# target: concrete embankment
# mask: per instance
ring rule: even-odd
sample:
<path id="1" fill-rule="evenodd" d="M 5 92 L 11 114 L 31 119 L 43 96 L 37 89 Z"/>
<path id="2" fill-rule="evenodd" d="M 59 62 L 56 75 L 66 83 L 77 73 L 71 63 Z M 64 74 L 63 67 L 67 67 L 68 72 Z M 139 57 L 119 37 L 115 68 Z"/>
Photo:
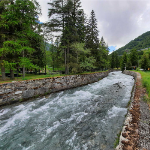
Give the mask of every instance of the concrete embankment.
<path id="1" fill-rule="evenodd" d="M 37 97 L 41 95 L 45 95 L 51 93 L 60 91 L 85 85 L 96 82 L 105 77 L 108 76 L 109 71 L 105 71 L 107 72 L 100 72 L 88 74 L 76 75 L 72 75 L 59 77 L 49 78 L 40 79 L 23 81 L 18 82 L 20 81 L 10 83 L 0 84 L 0 106 L 10 104 L 17 102 L 26 100 L 32 98 Z"/>
<path id="2" fill-rule="evenodd" d="M 140 107 L 139 102 L 141 97 L 141 93 L 142 91 L 140 89 L 142 85 L 141 84 L 141 76 L 140 74 L 136 72 L 130 71 L 125 70 L 123 73 L 129 75 L 133 76 L 135 79 L 135 85 L 132 91 L 131 102 L 131 104 L 130 104 L 126 119 L 125 120 L 122 131 L 120 137 L 119 145 L 116 148 L 116 150 L 133 150 L 137 148 L 138 147 L 139 135 L 139 130 L 138 124 L 140 116 Z"/>

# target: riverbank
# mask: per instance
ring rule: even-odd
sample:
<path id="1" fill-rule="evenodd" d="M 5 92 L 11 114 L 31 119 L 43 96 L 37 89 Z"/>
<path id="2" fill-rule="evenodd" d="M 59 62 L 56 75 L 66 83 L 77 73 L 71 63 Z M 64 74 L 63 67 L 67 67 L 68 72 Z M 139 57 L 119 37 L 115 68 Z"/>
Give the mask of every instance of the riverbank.
<path id="1" fill-rule="evenodd" d="M 135 86 L 133 92 L 133 96 L 131 99 L 131 105 L 129 108 L 129 110 L 125 121 L 123 129 L 121 133 L 119 144 L 116 148 L 116 150 L 149 150 L 150 148 L 149 132 L 150 130 L 150 113 L 149 109 L 148 104 L 143 101 L 144 96 L 146 91 L 142 86 L 141 77 L 140 73 L 129 71 L 124 71 L 124 73 L 130 75 L 134 76 L 135 80 Z"/>
<path id="2" fill-rule="evenodd" d="M 11 83 L 8 83 L 0 84 L 0 106 L 10 104 L 27 100 L 33 98 L 38 97 L 42 95 L 45 95 L 56 92 L 81 86 L 96 82 L 105 77 L 108 76 L 109 71 L 105 71 L 107 72 L 100 72 L 84 74 L 74 75 L 62 76 L 49 78 L 39 79 L 30 80 L 22 81 L 15 81 Z"/>

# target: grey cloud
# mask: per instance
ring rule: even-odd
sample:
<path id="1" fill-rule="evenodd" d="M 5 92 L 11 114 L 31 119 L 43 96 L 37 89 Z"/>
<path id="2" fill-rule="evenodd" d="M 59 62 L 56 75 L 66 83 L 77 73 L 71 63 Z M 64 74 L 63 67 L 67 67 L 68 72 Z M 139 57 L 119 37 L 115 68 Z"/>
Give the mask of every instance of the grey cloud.
<path id="1" fill-rule="evenodd" d="M 103 36 L 106 40 L 107 43 L 111 46 L 111 45 L 119 47 L 124 45 L 128 43 L 131 40 L 135 38 L 141 34 L 149 30 L 150 30 L 150 27 L 147 26 L 148 22 L 148 18 L 150 18 L 150 14 L 146 13 L 142 16 L 142 20 L 140 20 L 141 26 L 139 26 L 139 22 L 138 21 L 141 15 L 148 7 L 147 7 L 150 2 L 141 0 L 137 1 L 133 0 L 105 0 L 107 1 L 101 0 L 93 0 L 95 1 L 90 0 L 86 1 L 87 0 L 80 0 L 84 3 L 82 3 L 83 7 L 85 7 L 86 12 L 88 12 L 92 9 L 94 9 L 96 14 L 97 19 L 99 23 L 100 37 Z"/>
<path id="2" fill-rule="evenodd" d="M 111 46 L 115 46 L 119 47 L 124 45 L 126 44 L 133 39 L 145 32 L 150 30 L 150 1 L 148 0 L 81 0 L 81 4 L 83 9 L 84 9 L 89 18 L 89 16 L 92 9 L 95 11 L 96 17 L 98 21 L 98 27 L 100 31 L 99 36 L 99 37 L 104 36 L 104 38 L 110 47 Z M 43 22 L 47 20 L 48 11 L 48 7 L 47 2 L 51 1 L 49 0 L 38 0 L 41 6 L 42 6 L 42 10 L 43 16 L 39 18 L 43 21 Z"/>

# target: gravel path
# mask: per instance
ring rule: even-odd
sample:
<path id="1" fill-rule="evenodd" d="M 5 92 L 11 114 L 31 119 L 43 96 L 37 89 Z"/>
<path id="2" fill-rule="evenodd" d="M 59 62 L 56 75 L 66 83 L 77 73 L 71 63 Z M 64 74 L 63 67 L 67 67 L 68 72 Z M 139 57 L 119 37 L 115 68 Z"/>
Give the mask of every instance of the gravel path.
<path id="1" fill-rule="evenodd" d="M 150 150 L 150 111 L 148 106 L 147 103 L 146 103 L 142 100 L 140 100 L 140 113 L 141 117 L 140 115 L 139 126 L 139 142 L 138 147 L 139 145 L 139 150 Z"/>

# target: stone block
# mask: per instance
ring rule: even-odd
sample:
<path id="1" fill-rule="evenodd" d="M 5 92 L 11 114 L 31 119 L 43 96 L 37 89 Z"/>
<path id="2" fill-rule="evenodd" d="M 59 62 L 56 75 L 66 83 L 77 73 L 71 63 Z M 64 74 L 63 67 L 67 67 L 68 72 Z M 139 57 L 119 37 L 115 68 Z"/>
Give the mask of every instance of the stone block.
<path id="1" fill-rule="evenodd" d="M 22 94 L 23 99 L 26 99 L 34 97 L 34 90 L 30 89 L 30 90 L 23 91 L 23 96 Z"/>
<path id="2" fill-rule="evenodd" d="M 12 91 L 12 89 L 5 89 L 5 92 L 3 93 L 11 93 Z"/>
<path id="3" fill-rule="evenodd" d="M 22 94 L 22 91 L 18 91 L 14 93 L 16 94 L 14 95 L 21 94 Z"/>
<path id="4" fill-rule="evenodd" d="M 0 95 L 4 94 L 5 93 L 4 89 L 0 89 Z"/>

